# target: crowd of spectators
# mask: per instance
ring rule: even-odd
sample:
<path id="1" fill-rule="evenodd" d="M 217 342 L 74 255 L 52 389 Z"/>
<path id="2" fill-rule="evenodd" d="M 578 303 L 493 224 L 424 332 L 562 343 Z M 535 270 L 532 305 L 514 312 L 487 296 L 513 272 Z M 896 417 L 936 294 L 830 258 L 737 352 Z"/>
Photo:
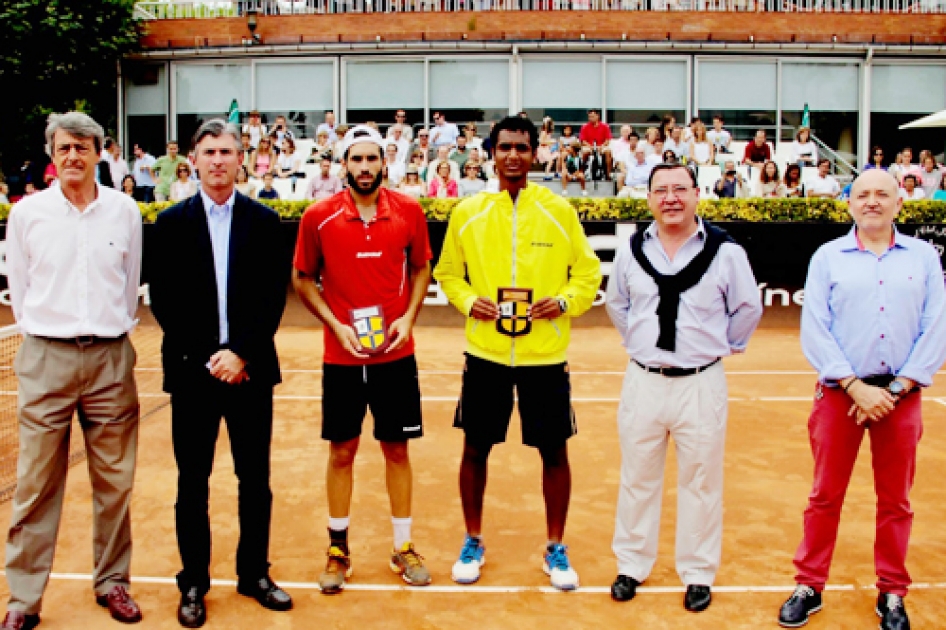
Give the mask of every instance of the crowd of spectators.
<path id="1" fill-rule="evenodd" d="M 705 191 L 720 198 L 777 198 L 800 197 L 842 198 L 845 192 L 832 172 L 832 161 L 821 155 L 808 127 L 800 127 L 790 145 L 790 158 L 783 170 L 773 158 L 773 149 L 764 129 L 759 129 L 737 156 L 733 151 L 733 137 L 721 116 L 713 116 L 711 128 L 697 117 L 684 127 L 671 114 L 639 133 L 632 126 L 621 124 L 617 138 L 593 108 L 576 136 L 573 125 L 562 125 L 560 134 L 550 116 L 541 121 L 536 161 L 544 180 L 560 179 L 564 196 L 573 182 L 586 194 L 588 182 L 615 181 L 619 197 L 646 195 L 647 180 L 654 165 L 666 162 L 687 164 L 698 173 L 702 167 L 719 166 L 719 179 Z M 442 111 L 434 111 L 431 126 L 415 128 L 408 124 L 405 110 L 397 110 L 392 123 L 387 123 L 382 185 L 416 198 L 452 198 L 470 196 L 484 190 L 496 190 L 488 136 L 481 139 L 476 122 L 459 125 L 448 120 Z M 238 191 L 254 198 L 277 199 L 286 185 L 275 186 L 276 180 L 288 180 L 293 196 L 319 200 L 337 193 L 348 185 L 339 143 L 348 128 L 329 110 L 316 128 L 314 142 L 307 139 L 308 155 L 297 150 L 297 137 L 284 116 L 276 116 L 271 125 L 263 124 L 260 112 L 251 111 L 242 127 L 243 165 L 237 180 Z M 192 155 L 183 154 L 177 141 L 168 141 L 163 155 L 157 158 L 135 143 L 130 167 L 117 140 L 106 138 L 96 173 L 99 183 L 119 189 L 141 201 L 179 201 L 196 193 L 200 183 Z M 912 148 L 904 147 L 891 162 L 886 160 L 882 147 L 874 147 L 864 170 L 877 168 L 889 171 L 901 183 L 900 195 L 904 200 L 946 199 L 944 168 L 927 149 L 914 162 Z M 55 165 L 48 164 L 40 177 L 27 177 L 20 194 L 28 194 L 56 182 Z M 16 200 L 5 183 L 0 182 L 0 203 Z M 32 173 L 33 166 L 26 162 L 22 171 Z"/>

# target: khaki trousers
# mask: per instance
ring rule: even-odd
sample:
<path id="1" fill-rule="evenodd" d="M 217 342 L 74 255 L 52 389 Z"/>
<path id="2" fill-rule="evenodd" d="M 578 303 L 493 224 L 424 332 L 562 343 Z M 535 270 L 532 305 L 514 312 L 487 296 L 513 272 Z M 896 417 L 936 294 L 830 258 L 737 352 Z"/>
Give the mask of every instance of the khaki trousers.
<path id="1" fill-rule="evenodd" d="M 720 564 L 722 540 L 723 465 L 728 406 L 726 377 L 721 361 L 699 374 L 673 378 L 646 372 L 631 360 L 626 370 L 618 413 L 618 426 L 622 455 L 621 475 L 615 531 L 612 547 L 617 559 L 618 573 L 643 582 L 651 573 L 657 554 L 665 462 L 669 438 L 674 438 L 678 463 L 676 550 L 676 568 L 683 584 L 713 585 Z"/>
<path id="2" fill-rule="evenodd" d="M 16 488 L 6 550 L 6 575 L 10 591 L 9 608 L 31 614 L 40 613 L 42 597 L 50 574 L 60 522 L 68 464 L 72 417 L 77 412 L 84 437 L 93 494 L 93 534 L 94 586 L 96 594 L 104 595 L 116 585 L 128 587 L 131 556 L 130 502 L 135 470 L 139 416 L 139 405 L 133 369 L 137 357 L 128 337 L 113 341 L 100 341 L 80 348 L 76 343 L 26 336 L 13 364 L 18 378 L 19 453 Z"/>

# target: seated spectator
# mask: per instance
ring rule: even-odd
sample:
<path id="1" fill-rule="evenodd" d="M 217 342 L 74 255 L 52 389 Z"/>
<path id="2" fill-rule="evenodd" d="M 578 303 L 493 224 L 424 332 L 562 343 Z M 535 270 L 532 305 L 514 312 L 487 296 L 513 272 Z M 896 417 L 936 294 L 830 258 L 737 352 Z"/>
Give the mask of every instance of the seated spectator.
<path id="1" fill-rule="evenodd" d="M 303 170 L 302 159 L 296 152 L 294 139 L 287 135 L 283 141 L 283 148 L 277 159 L 277 163 L 276 174 L 283 179 L 289 178 L 292 182 L 292 189 L 294 192 L 297 181 L 301 179 L 303 180 L 307 177 Z"/>
<path id="2" fill-rule="evenodd" d="M 835 199 L 839 197 L 841 190 L 839 183 L 829 172 L 831 167 L 830 161 L 826 158 L 821 158 L 818 163 L 818 174 L 805 184 L 806 196 L 810 198 L 824 198 Z"/>
<path id="3" fill-rule="evenodd" d="M 546 116 L 543 121 L 539 136 L 539 146 L 536 155 L 536 161 L 540 164 L 545 166 L 545 181 L 552 180 L 552 170 L 558 163 L 559 152 L 557 142 L 554 137 L 554 120 L 550 117 Z"/>
<path id="4" fill-rule="evenodd" d="M 692 117 L 690 122 L 687 127 L 683 129 L 683 142 L 689 143 L 693 139 L 694 129 L 696 123 L 701 122 L 699 117 Z"/>
<path id="5" fill-rule="evenodd" d="M 457 144 L 456 148 L 449 153 L 449 159 L 456 164 L 461 173 L 470 156 L 470 150 L 466 143 L 467 143 L 467 139 L 465 135 L 461 135 L 456 140 Z"/>
<path id="6" fill-rule="evenodd" d="M 731 153 L 730 149 L 731 137 L 731 133 L 723 128 L 724 121 L 722 116 L 717 115 L 713 117 L 713 128 L 707 132 L 707 139 L 713 144 L 715 152 L 719 154 Z"/>
<path id="7" fill-rule="evenodd" d="M 773 161 L 767 161 L 764 165 L 761 171 L 758 185 L 755 191 L 755 196 L 763 198 L 777 198 L 786 197 L 785 188 L 780 180 L 780 176 L 777 164 Z"/>
<path id="8" fill-rule="evenodd" d="M 124 176 L 121 182 L 121 190 L 130 197 L 135 198 L 135 188 L 136 188 L 134 175 L 128 174 Z"/>
<path id="9" fill-rule="evenodd" d="M 796 163 L 791 163 L 786 166 L 783 182 L 785 197 L 804 197 L 804 190 L 802 180 L 802 168 Z"/>
<path id="10" fill-rule="evenodd" d="M 762 168 L 765 162 L 772 159 L 770 147 L 766 140 L 766 132 L 760 128 L 756 133 L 753 141 L 747 144 L 745 150 L 743 158 L 743 164 L 758 168 Z"/>
<path id="11" fill-rule="evenodd" d="M 406 120 L 406 111 L 402 109 L 397 109 L 395 116 L 395 123 L 388 127 L 386 137 L 390 140 L 394 140 L 394 130 L 396 129 L 400 130 L 400 138 L 408 143 L 408 147 L 413 139 L 413 130 Z"/>
<path id="12" fill-rule="evenodd" d="M 412 146 L 411 150 L 412 154 L 419 152 L 424 156 L 422 161 L 425 167 L 428 165 L 429 161 L 433 159 L 437 154 L 435 148 L 429 143 L 430 133 L 428 129 L 420 129 L 417 134 L 417 138 Z"/>
<path id="13" fill-rule="evenodd" d="M 705 125 L 701 121 L 697 120 L 692 124 L 693 136 L 689 143 L 689 155 L 690 159 L 697 167 L 711 165 L 715 164 L 715 152 L 714 145 L 708 139 Z"/>
<path id="14" fill-rule="evenodd" d="M 347 126 L 344 126 L 346 130 L 342 131 L 341 126 L 336 126 L 336 121 L 334 112 L 330 110 L 325 112 L 324 122 L 319 124 L 316 130 L 317 134 L 325 130 L 329 142 L 333 145 L 341 138 L 343 138 L 347 130 Z"/>
<path id="15" fill-rule="evenodd" d="M 865 165 L 863 170 L 878 169 L 883 170 L 887 170 L 884 164 L 884 152 L 882 148 L 878 146 L 874 146 L 871 152 L 871 160 Z"/>
<path id="16" fill-rule="evenodd" d="M 10 204 L 9 195 L 9 187 L 6 182 L 0 181 L 0 204 Z"/>
<path id="17" fill-rule="evenodd" d="M 335 130 L 338 137 L 334 140 L 331 140 L 331 133 L 329 136 L 332 149 L 332 157 L 334 162 L 339 162 L 343 159 L 342 140 L 350 127 L 349 125 L 343 125 L 336 126 Z"/>
<path id="18" fill-rule="evenodd" d="M 425 154 L 421 151 L 416 151 L 412 153 L 408 167 L 412 165 L 415 167 L 421 179 L 426 181 L 427 162 L 425 159 Z"/>
<path id="19" fill-rule="evenodd" d="M 665 143 L 671 137 L 673 128 L 676 126 L 675 116 L 668 114 L 662 119 L 659 131 L 659 139 Z"/>
<path id="20" fill-rule="evenodd" d="M 273 188 L 274 176 L 273 172 L 267 172 L 262 176 L 263 186 L 257 193 L 257 199 L 269 199 L 276 200 L 280 198 L 278 192 Z"/>
<path id="21" fill-rule="evenodd" d="M 622 125 L 620 129 L 620 134 L 618 138 L 611 141 L 612 160 L 615 165 L 614 169 L 617 171 L 617 164 L 623 161 L 631 160 L 633 156 L 630 138 L 633 128 L 629 125 Z"/>
<path id="22" fill-rule="evenodd" d="M 561 173 L 564 160 L 568 147 L 578 140 L 574 135 L 573 131 L 573 127 L 569 125 L 565 125 L 563 128 L 562 133 L 558 141 L 559 153 L 558 165 L 556 170 Z"/>
<path id="23" fill-rule="evenodd" d="M 481 178 L 481 170 L 478 162 L 471 160 L 464 165 L 464 177 L 458 182 L 458 197 L 469 197 L 484 190 L 486 186 L 485 180 Z"/>
<path id="24" fill-rule="evenodd" d="M 437 158 L 428 164 L 426 176 L 427 183 L 430 184 L 437 176 L 439 164 L 445 162 L 450 166 L 451 174 L 451 178 L 455 180 L 459 179 L 460 173 L 458 165 L 449 159 L 449 146 L 442 146 L 437 149 Z"/>
<path id="25" fill-rule="evenodd" d="M 718 198 L 744 198 L 749 196 L 749 187 L 748 183 L 742 175 L 737 171 L 735 162 L 731 160 L 727 160 L 724 164 L 722 176 L 714 186 L 714 191 Z"/>
<path id="26" fill-rule="evenodd" d="M 51 162 L 46 165 L 43 176 L 44 186 L 47 188 L 53 184 L 58 178 L 57 169 L 55 163 Z"/>
<path id="27" fill-rule="evenodd" d="M 235 187 L 238 192 L 249 198 L 255 198 L 255 192 L 256 188 L 249 180 L 249 176 L 248 171 L 245 165 L 241 165 L 236 173 Z"/>
<path id="28" fill-rule="evenodd" d="M 310 181 L 305 195 L 307 199 L 320 200 L 330 197 L 343 190 L 343 184 L 340 178 L 331 174 L 332 161 L 327 155 L 323 155 L 320 164 L 320 172 L 314 177 Z"/>
<path id="29" fill-rule="evenodd" d="M 459 130 L 456 124 L 446 121 L 445 115 L 440 111 L 434 111 L 432 115 L 434 125 L 430 130 L 430 141 L 433 146 L 437 148 L 443 147 L 452 148 L 456 146 L 457 139 L 460 134 Z"/>
<path id="30" fill-rule="evenodd" d="M 654 127 L 649 127 L 646 131 L 644 137 L 640 142 L 645 151 L 645 156 L 649 157 L 655 153 L 655 143 L 660 140 L 659 135 L 660 133 L 658 128 Z M 656 154 L 661 155 L 662 151 L 661 151 Z"/>
<path id="31" fill-rule="evenodd" d="M 562 190 L 562 195 L 567 196 L 567 191 L 568 183 L 572 181 L 576 181 L 580 184 L 583 195 L 587 195 L 586 185 L 585 164 L 580 153 L 582 147 L 577 141 L 566 147 L 566 152 L 563 159 L 563 164 L 561 172 Z"/>
<path id="32" fill-rule="evenodd" d="M 250 146 L 254 149 L 258 148 L 259 143 L 262 138 L 267 137 L 267 127 L 261 123 L 261 116 L 258 111 L 254 110 L 248 114 L 249 119 L 247 123 L 243 125 L 242 132 L 250 135 Z"/>
<path id="33" fill-rule="evenodd" d="M 271 139 L 268 137 L 261 138 L 257 147 L 251 156 L 251 171 L 253 175 L 258 178 L 262 178 L 265 173 L 274 171 L 276 167 L 276 157 L 271 145 Z"/>
<path id="34" fill-rule="evenodd" d="M 388 188 L 393 188 L 397 186 L 404 177 L 406 166 L 398 157 L 398 149 L 397 145 L 393 143 L 388 143 L 385 149 L 385 161 L 384 165 L 387 169 L 388 180 L 392 183 Z"/>
<path id="35" fill-rule="evenodd" d="M 270 131 L 270 136 L 274 148 L 279 148 L 283 147 L 283 141 L 287 138 L 294 139 L 294 134 L 289 128 L 285 116 L 278 115 Z"/>
<path id="36" fill-rule="evenodd" d="M 186 162 L 181 162 L 177 167 L 176 171 L 177 179 L 171 184 L 170 188 L 169 201 L 174 202 L 178 202 L 187 199 L 197 193 L 197 183 L 190 178 L 191 174 L 191 166 Z"/>
<path id="37" fill-rule="evenodd" d="M 387 142 L 388 146 L 395 145 L 397 152 L 396 158 L 405 168 L 409 158 L 410 152 L 410 142 L 402 136 L 402 128 L 394 126 L 389 132 L 388 138 Z"/>
<path id="38" fill-rule="evenodd" d="M 928 151 L 923 153 L 921 158 L 922 170 L 920 174 L 920 184 L 927 199 L 931 199 L 936 191 L 942 188 L 943 180 L 943 171 L 936 162 L 935 158 Z"/>
<path id="39" fill-rule="evenodd" d="M 438 162 L 434 168 L 436 176 L 429 183 L 428 192 L 428 196 L 434 198 L 456 198 L 458 195 L 458 186 L 457 181 L 452 175 L 451 163 L 448 159 Z M 447 149 L 445 145 L 440 148 Z"/>
<path id="40" fill-rule="evenodd" d="M 425 187 L 419 176 L 419 169 L 413 164 L 407 165 L 405 177 L 398 188 L 398 191 L 413 198 L 418 199 L 424 196 Z"/>
<path id="41" fill-rule="evenodd" d="M 610 144 L 612 136 L 609 126 L 601 121 L 600 109 L 590 109 L 588 113 L 588 122 L 582 126 L 579 137 L 583 145 L 590 148 L 595 153 L 603 159 L 604 173 L 604 179 L 609 179 L 612 167 L 612 156 Z"/>
<path id="42" fill-rule="evenodd" d="M 252 168 L 252 155 L 255 150 L 251 143 L 251 137 L 249 133 L 245 131 L 241 133 L 242 151 L 242 164 L 246 165 L 248 169 Z"/>
<path id="43" fill-rule="evenodd" d="M 309 157 L 306 162 L 314 164 L 320 163 L 322 155 L 328 152 L 330 153 L 332 146 L 328 139 L 329 137 L 328 132 L 323 130 L 318 133 L 315 144 L 313 146 Z"/>
<path id="44" fill-rule="evenodd" d="M 792 154 L 791 161 L 796 163 L 802 168 L 815 166 L 818 162 L 818 148 L 810 136 L 810 129 L 807 127 L 800 127 L 791 146 L 792 148 Z"/>
<path id="45" fill-rule="evenodd" d="M 909 174 L 904 177 L 903 183 L 903 187 L 899 189 L 898 194 L 900 198 L 905 201 L 912 201 L 921 200 L 926 198 L 925 192 L 923 188 L 918 186 L 918 180 L 916 176 L 912 174 Z"/>
<path id="46" fill-rule="evenodd" d="M 901 165 L 902 153 L 898 152 L 895 156 L 894 161 L 887 167 L 887 171 L 897 179 L 899 184 L 902 186 Z"/>
<path id="47" fill-rule="evenodd" d="M 654 165 L 663 163 L 664 159 L 664 142 L 658 137 L 652 146 L 653 152 L 647 158 L 648 162 Z"/>
<path id="48" fill-rule="evenodd" d="M 646 187 L 649 179 L 650 173 L 654 165 L 649 163 L 646 158 L 644 148 L 639 145 L 635 148 L 632 158 L 621 162 L 620 165 L 621 172 L 618 176 L 624 188 Z"/>
<path id="49" fill-rule="evenodd" d="M 665 149 L 662 155 L 664 164 L 679 164 L 679 159 L 677 155 L 673 149 Z"/>
<path id="50" fill-rule="evenodd" d="M 478 131 L 476 123 L 471 121 L 464 127 L 463 132 L 467 139 L 467 147 L 472 150 L 474 148 L 482 150 L 483 139 L 478 136 Z"/>

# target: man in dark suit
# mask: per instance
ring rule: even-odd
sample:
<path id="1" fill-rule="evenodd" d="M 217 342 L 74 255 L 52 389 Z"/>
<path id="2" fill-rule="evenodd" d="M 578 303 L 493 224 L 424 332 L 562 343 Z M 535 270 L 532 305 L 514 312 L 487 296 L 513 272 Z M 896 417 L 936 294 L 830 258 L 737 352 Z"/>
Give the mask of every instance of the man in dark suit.
<path id="1" fill-rule="evenodd" d="M 178 618 L 184 627 L 200 627 L 206 620 L 204 597 L 210 586 L 211 535 L 208 511 L 209 482 L 221 417 L 226 419 L 239 490 L 240 539 L 236 559 L 238 591 L 272 610 L 290 610 L 293 600 L 268 577 L 268 553 L 272 496 L 269 481 L 274 387 L 281 379 L 274 339 L 285 305 L 286 291 L 291 267 L 277 214 L 235 191 L 234 184 L 241 157 L 239 130 L 217 118 L 204 123 L 195 134 L 196 165 L 201 178 L 201 192 L 161 213 L 155 223 L 150 288 L 153 313 L 164 331 L 163 347 L 164 389 L 171 394 L 173 448 L 179 471 L 176 510 L 176 531 L 183 568 L 176 578 L 182 595 Z"/>

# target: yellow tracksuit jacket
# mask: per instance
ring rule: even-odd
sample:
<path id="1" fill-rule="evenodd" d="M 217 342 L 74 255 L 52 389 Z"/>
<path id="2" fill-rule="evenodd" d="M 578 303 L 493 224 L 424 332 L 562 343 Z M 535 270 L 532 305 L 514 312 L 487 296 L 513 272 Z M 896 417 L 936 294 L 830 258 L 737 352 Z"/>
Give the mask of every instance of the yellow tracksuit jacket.
<path id="1" fill-rule="evenodd" d="M 480 193 L 458 204 L 451 215 L 441 255 L 434 274 L 451 303 L 467 316 L 466 331 L 469 354 L 483 359 L 510 366 L 558 364 L 565 361 L 570 335 L 570 318 L 579 316 L 590 308 L 601 283 L 600 263 L 589 244 L 575 210 L 568 202 L 544 187 L 530 184 L 521 191 L 515 204 L 507 193 Z M 545 297 L 563 297 L 568 305 L 566 314 L 554 320 L 535 320 L 528 334 L 516 337 L 501 334 L 492 322 L 476 320 L 469 316 L 473 303 L 481 296 L 496 301 L 499 287 L 532 288 L 534 303 Z"/>

